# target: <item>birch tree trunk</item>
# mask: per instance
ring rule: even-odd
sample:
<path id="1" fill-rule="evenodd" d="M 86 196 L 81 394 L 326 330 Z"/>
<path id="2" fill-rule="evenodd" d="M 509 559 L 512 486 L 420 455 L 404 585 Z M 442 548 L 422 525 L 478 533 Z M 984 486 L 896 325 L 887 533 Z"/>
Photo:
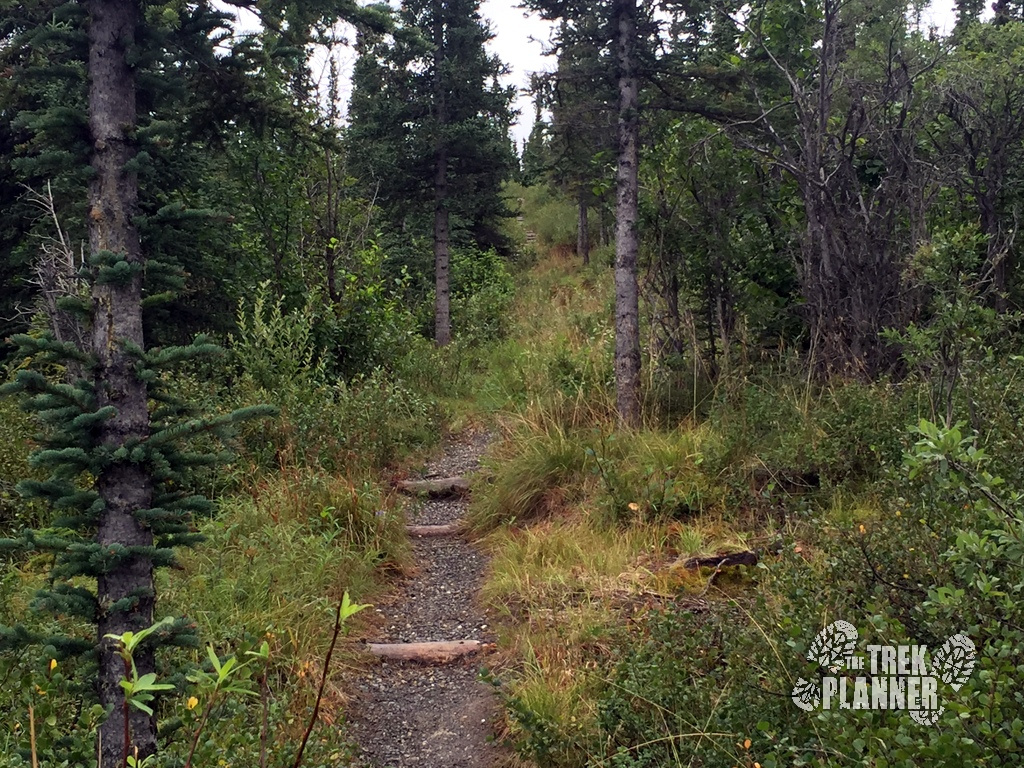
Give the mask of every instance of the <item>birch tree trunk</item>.
<path id="1" fill-rule="evenodd" d="M 641 420 L 640 397 L 640 375 L 641 359 L 640 348 L 637 267 L 638 245 L 638 85 L 635 70 L 635 54 L 637 30 L 637 0 L 615 0 L 613 10 L 617 33 L 616 49 L 619 93 L 617 167 L 615 282 L 615 353 L 614 358 L 617 408 L 620 420 L 625 426 L 638 427 Z"/>
<path id="2" fill-rule="evenodd" d="M 446 346 L 451 339 L 449 263 L 450 259 L 450 241 L 449 214 L 447 206 L 448 190 L 448 150 L 446 132 L 448 117 L 443 71 L 445 59 L 445 38 L 444 3 L 439 0 L 434 5 L 434 81 L 436 112 L 436 136 L 434 191 L 435 326 L 435 341 L 438 346 Z"/>

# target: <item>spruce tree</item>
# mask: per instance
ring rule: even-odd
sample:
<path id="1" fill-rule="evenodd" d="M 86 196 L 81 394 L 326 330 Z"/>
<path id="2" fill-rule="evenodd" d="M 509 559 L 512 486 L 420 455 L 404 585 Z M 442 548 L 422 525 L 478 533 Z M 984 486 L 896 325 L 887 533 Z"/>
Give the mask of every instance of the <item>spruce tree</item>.
<path id="1" fill-rule="evenodd" d="M 638 219 L 638 184 L 640 129 L 640 84 L 643 30 L 651 27 L 650 18 L 656 8 L 645 6 L 642 14 L 638 0 L 602 0 L 598 2 L 566 2 L 562 0 L 527 0 L 526 5 L 541 13 L 544 18 L 561 22 L 558 45 L 562 49 L 591 37 L 599 48 L 610 49 L 609 70 L 617 89 L 616 115 L 617 133 L 616 159 L 615 370 L 617 410 L 621 423 L 631 427 L 639 426 L 641 419 L 639 305 L 637 266 L 639 248 Z"/>
<path id="2" fill-rule="evenodd" d="M 617 97 L 615 91 L 614 68 L 603 52 L 599 19 L 595 16 L 577 19 L 570 31 L 563 20 L 563 37 L 550 100 L 553 128 L 553 179 L 577 201 L 577 253 L 585 264 L 589 263 L 589 210 L 595 201 L 594 189 L 604 181 L 605 169 L 615 152 L 616 124 L 615 120 Z"/>
<path id="3" fill-rule="evenodd" d="M 175 265 L 147 258 L 141 232 L 209 215 L 174 207 L 150 218 L 140 211 L 139 177 L 151 173 L 168 127 L 157 119 L 171 71 L 180 74 L 189 67 L 165 67 L 165 36 L 181 31 L 192 36 L 191 63 L 202 46 L 213 59 L 209 30 L 224 19 L 204 4 L 182 12 L 167 8 L 154 17 L 129 0 L 92 0 L 84 7 L 69 2 L 52 9 L 52 21 L 34 29 L 28 14 L 8 30 L 3 54 L 17 66 L 16 75 L 50 78 L 48 88 L 22 90 L 19 97 L 36 106 L 20 119 L 33 151 L 16 167 L 24 177 L 59 170 L 57 189 L 69 202 L 77 188 L 87 205 L 65 204 L 62 213 L 82 211 L 79 228 L 88 232 L 88 258 L 78 277 L 88 290 L 61 298 L 61 310 L 75 313 L 86 332 L 80 342 L 59 341 L 49 333 L 15 336 L 21 355 L 31 361 L 5 390 L 26 394 L 26 405 L 44 425 L 32 463 L 51 472 L 47 481 L 23 481 L 19 488 L 26 497 L 46 500 L 53 508 L 51 526 L 0 542 L 0 550 L 53 553 L 48 586 L 37 595 L 34 608 L 95 624 L 95 638 L 35 636 L 23 627 L 0 628 L 0 651 L 32 644 L 53 645 L 60 657 L 89 652 L 96 660 L 96 697 L 108 712 L 99 733 L 101 768 L 125 765 L 127 749 L 143 758 L 156 751 L 156 717 L 126 705 L 121 682 L 127 671 L 113 636 L 153 625 L 154 569 L 173 565 L 175 548 L 196 542 L 191 515 L 210 510 L 210 502 L 188 492 L 188 469 L 223 459 L 220 455 L 189 450 L 187 439 L 201 432 L 219 432 L 235 421 L 270 412 L 260 406 L 213 419 L 199 419 L 164 388 L 160 372 L 182 361 L 218 351 L 204 337 L 187 346 L 146 349 L 142 308 L 181 285 Z M 160 645 L 194 643 L 187 620 L 179 619 L 156 632 L 133 656 L 139 675 L 155 671 L 155 651 Z M 62 57 L 47 62 L 44 52 L 55 45 Z M 77 103 L 87 107 L 87 121 L 76 116 Z M 73 377 L 54 376 L 60 368 L 78 373 Z M 63 144 L 53 141 L 61 130 L 69 135 Z M 89 160 L 84 170 L 74 164 L 83 157 Z"/>
<path id="4" fill-rule="evenodd" d="M 521 181 L 526 186 L 544 183 L 547 179 L 551 164 L 551 126 L 543 117 L 544 94 L 538 92 L 535 85 L 533 93 L 535 111 L 534 122 L 529 135 L 523 147 L 521 159 Z"/>
<path id="5" fill-rule="evenodd" d="M 360 43 L 360 58 L 356 66 L 350 113 L 349 147 L 357 175 L 370 181 L 378 203 L 391 215 L 395 228 L 411 234 L 432 232 L 435 305 L 435 341 L 442 346 L 451 339 L 448 272 L 451 239 L 466 240 L 484 248 L 500 242 L 496 221 L 507 213 L 500 196 L 500 184 L 511 176 L 516 162 L 508 138 L 514 89 L 499 84 L 506 67 L 484 48 L 492 34 L 479 15 L 479 0 L 406 0 L 399 14 L 400 26 L 391 37 L 365 37 Z"/>

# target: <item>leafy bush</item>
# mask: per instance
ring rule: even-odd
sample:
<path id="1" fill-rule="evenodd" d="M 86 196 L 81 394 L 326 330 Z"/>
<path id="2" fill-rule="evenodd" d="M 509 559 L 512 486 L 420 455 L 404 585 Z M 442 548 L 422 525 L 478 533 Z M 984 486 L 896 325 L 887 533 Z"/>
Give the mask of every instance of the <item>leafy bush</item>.
<path id="1" fill-rule="evenodd" d="M 382 367 L 332 384 L 324 354 L 315 341 L 315 316 L 307 309 L 287 314 L 280 300 L 269 304 L 264 293 L 258 293 L 252 311 L 239 311 L 239 336 L 233 340 L 232 353 L 241 370 L 237 385 L 224 397 L 231 402 L 244 404 L 266 402 L 281 406 L 281 417 L 275 423 L 246 426 L 240 431 L 243 454 L 264 469 L 294 464 L 319 466 L 339 472 L 352 467 L 383 467 L 419 448 L 432 445 L 439 437 L 442 414 L 436 402 L 408 387 Z"/>
<path id="2" fill-rule="evenodd" d="M 509 332 L 509 310 L 513 296 L 513 279 L 506 262 L 493 250 L 483 251 L 475 249 L 457 248 L 452 251 L 451 268 L 452 295 L 451 300 L 452 323 L 456 334 L 470 345 L 480 345 L 504 338 Z"/>
<path id="3" fill-rule="evenodd" d="M 766 372 L 757 376 L 746 376 L 722 385 L 709 414 L 709 421 L 725 441 L 724 463 L 732 466 L 731 471 L 755 465 L 774 475 L 818 478 L 815 484 L 862 488 L 879 479 L 885 468 L 900 463 L 903 425 L 917 418 L 917 387 L 843 382 L 821 386 L 782 372 Z"/>
<path id="4" fill-rule="evenodd" d="M 1013 765 L 1024 743 L 1024 667 L 1017 651 L 1024 641 L 1020 595 L 1024 588 L 1024 552 L 1020 494 L 1006 491 L 1000 479 L 988 472 L 989 459 L 968 434 L 922 422 L 916 429 L 917 442 L 906 456 L 906 474 L 897 479 L 906 494 L 897 508 L 856 526 L 826 513 L 812 521 L 821 534 L 814 543 L 786 541 L 781 558 L 762 565 L 753 594 L 715 602 L 708 612 L 695 612 L 685 604 L 654 615 L 636 644 L 627 647 L 599 701 L 601 716 L 585 757 L 587 765 L 655 766 L 700 764 L 708 767 L 818 765 L 912 766 Z M 934 650 L 953 634 L 965 631 L 979 646 L 978 665 L 963 689 L 940 691 L 946 709 L 935 727 L 918 726 L 904 712 L 835 710 L 803 713 L 788 698 L 795 678 L 819 673 L 801 660 L 816 629 L 839 617 L 861 622 L 862 642 L 925 643 Z M 807 546 L 817 553 L 804 561 Z"/>
<path id="5" fill-rule="evenodd" d="M 325 300 L 314 305 L 313 335 L 331 378 L 346 379 L 361 375 L 367 375 L 377 368 L 390 366 L 413 342 L 416 336 L 416 318 L 406 303 L 406 290 L 411 279 L 407 270 L 402 268 L 396 277 L 389 279 L 385 269 L 386 255 L 378 245 L 374 244 L 353 254 L 346 265 L 339 265 L 336 279 L 340 293 L 338 301 Z"/>

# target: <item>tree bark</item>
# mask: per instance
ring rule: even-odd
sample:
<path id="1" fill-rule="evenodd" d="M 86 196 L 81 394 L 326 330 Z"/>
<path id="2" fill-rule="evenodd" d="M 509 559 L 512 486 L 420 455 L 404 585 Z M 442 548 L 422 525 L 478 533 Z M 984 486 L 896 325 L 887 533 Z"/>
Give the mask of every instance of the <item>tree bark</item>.
<path id="1" fill-rule="evenodd" d="M 630 427 L 639 426 L 641 420 L 640 397 L 640 370 L 641 366 L 637 269 L 638 243 L 637 221 L 638 217 L 638 86 L 635 70 L 637 11 L 636 0 L 615 0 L 613 8 L 617 32 L 616 51 L 617 55 L 619 96 L 617 170 L 615 284 L 615 370 L 618 414 L 621 422 Z"/>
<path id="2" fill-rule="evenodd" d="M 588 210 L 587 195 L 585 187 L 581 185 L 578 191 L 577 205 L 578 209 L 577 255 L 582 259 L 582 262 L 585 266 L 590 264 L 590 252 L 589 231 Z"/>
<path id="3" fill-rule="evenodd" d="M 435 297 L 435 341 L 438 346 L 446 346 L 451 339 L 449 266 L 450 256 L 449 212 L 447 207 L 448 187 L 448 150 L 446 132 L 448 117 L 443 72 L 445 56 L 444 2 L 436 2 L 434 6 L 434 79 L 437 133 L 435 155 L 434 198 L 435 202 L 434 219 Z"/>
<path id="4" fill-rule="evenodd" d="M 138 5 L 130 0 L 90 0 L 87 7 L 89 15 L 89 123 L 93 145 L 92 167 L 95 173 L 90 185 L 89 241 L 92 257 L 124 259 L 133 268 L 127 279 L 93 284 L 92 350 L 97 362 L 95 378 L 98 407 L 114 406 L 117 413 L 98 427 L 100 441 L 112 451 L 147 439 L 150 427 L 146 385 L 136 374 L 136 360 L 129 352 L 128 345 L 141 349 L 144 345 L 141 304 L 143 259 L 139 236 L 134 223 L 138 200 L 137 175 L 126 167 L 135 156 L 136 88 L 133 70 L 127 59 L 135 44 Z M 98 579 L 99 700 L 111 713 L 100 728 L 100 768 L 114 768 L 124 765 L 124 695 L 120 683 L 126 671 L 116 643 L 105 635 L 142 630 L 152 624 L 154 592 L 152 559 L 140 550 L 154 546 L 153 533 L 135 516 L 138 511 L 152 507 L 152 485 L 148 472 L 140 463 L 124 460 L 110 465 L 97 477 L 96 488 L 105 505 L 98 526 L 97 541 L 105 553 L 129 552 Z M 133 745 L 142 759 L 156 752 L 156 719 L 132 708 L 129 718 Z M 155 670 L 153 651 L 140 649 L 134 657 L 140 676 Z"/>

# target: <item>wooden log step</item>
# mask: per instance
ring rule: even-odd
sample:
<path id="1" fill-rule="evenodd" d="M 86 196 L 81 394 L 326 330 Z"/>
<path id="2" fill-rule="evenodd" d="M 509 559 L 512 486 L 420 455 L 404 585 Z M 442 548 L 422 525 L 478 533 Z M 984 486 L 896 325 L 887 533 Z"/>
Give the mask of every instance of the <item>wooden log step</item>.
<path id="1" fill-rule="evenodd" d="M 756 566 L 759 560 L 758 553 L 751 551 L 734 552 L 690 558 L 683 562 L 683 568 L 694 569 L 702 567 L 710 567 L 717 568 L 742 565 L 749 566 Z"/>
<path id="2" fill-rule="evenodd" d="M 406 530 L 409 536 L 414 537 L 429 537 L 455 535 L 459 533 L 463 530 L 463 521 L 456 521 L 448 524 L 424 525 L 407 525 Z"/>
<path id="3" fill-rule="evenodd" d="M 414 495 L 422 494 L 433 497 L 449 497 L 466 495 L 470 489 L 470 481 L 463 477 L 448 477 L 419 480 L 402 480 L 397 483 L 397 487 L 400 491 Z"/>
<path id="4" fill-rule="evenodd" d="M 466 656 L 470 656 L 492 647 L 478 640 L 461 640 L 459 641 L 445 641 L 389 644 L 375 643 L 367 643 L 366 647 L 371 654 L 383 659 L 431 664 L 444 664 Z"/>

